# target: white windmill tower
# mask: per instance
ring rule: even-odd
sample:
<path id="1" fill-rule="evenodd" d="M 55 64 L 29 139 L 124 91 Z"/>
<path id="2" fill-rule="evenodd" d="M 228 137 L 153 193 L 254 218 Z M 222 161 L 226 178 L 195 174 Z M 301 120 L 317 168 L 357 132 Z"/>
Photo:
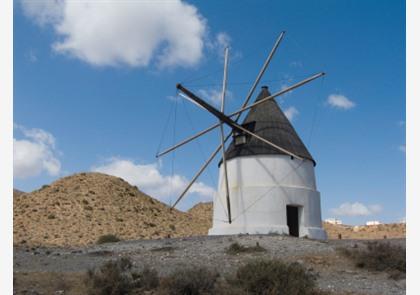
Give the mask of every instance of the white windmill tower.
<path id="1" fill-rule="evenodd" d="M 246 233 L 251 234 L 282 233 L 300 237 L 307 237 L 315 239 L 326 239 L 326 234 L 322 227 L 320 204 L 320 194 L 317 190 L 314 171 L 315 161 L 276 102 L 274 98 L 286 93 L 324 75 L 324 73 L 317 74 L 274 94 L 269 93 L 268 87 L 264 86 L 254 103 L 248 104 L 267 67 L 284 36 L 285 32 L 282 32 L 261 69 L 240 110 L 230 114 L 224 114 L 224 103 L 227 81 L 228 49 L 225 50 L 225 60 L 221 110 L 218 110 L 180 84 L 177 85 L 180 95 L 208 111 L 218 119 L 219 123 L 214 125 L 160 153 L 157 157 L 164 155 L 216 128 L 221 128 L 221 143 L 201 168 L 174 204 L 174 208 L 220 150 L 223 158 L 219 164 L 219 178 L 218 191 L 213 200 L 213 227 L 209 230 L 209 235 L 225 235 Z M 238 124 L 241 114 L 250 109 L 242 124 Z M 224 137 L 224 124 L 231 128 L 230 134 Z M 233 139 L 228 148 L 224 145 L 233 134 Z"/>

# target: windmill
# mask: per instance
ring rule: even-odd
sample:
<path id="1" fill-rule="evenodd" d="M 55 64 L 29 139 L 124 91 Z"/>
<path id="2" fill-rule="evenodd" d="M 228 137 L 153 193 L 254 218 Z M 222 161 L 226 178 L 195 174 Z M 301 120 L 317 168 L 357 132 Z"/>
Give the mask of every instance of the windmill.
<path id="1" fill-rule="evenodd" d="M 263 86 L 255 102 L 248 104 L 285 34 L 284 30 L 279 36 L 259 72 L 240 109 L 230 114 L 224 112 L 227 81 L 229 49 L 225 47 L 223 79 L 221 98 L 221 108 L 217 109 L 181 84 L 176 85 L 179 95 L 207 111 L 217 119 L 217 123 L 165 150 L 157 154 L 157 158 L 165 155 L 215 129 L 220 128 L 220 143 L 183 191 L 172 206 L 173 209 L 186 194 L 193 184 L 220 151 L 222 160 L 219 164 L 219 179 L 218 192 L 223 198 L 214 197 L 213 208 L 213 227 L 209 230 L 210 235 L 271 233 L 275 232 L 318 239 L 326 239 L 326 234 L 322 227 L 320 204 L 320 195 L 316 188 L 314 169 L 315 162 L 291 124 L 274 99 L 325 75 L 322 71 L 274 94 L 270 93 L 267 86 Z M 240 116 L 249 110 L 244 122 L 239 123 Z M 234 138 L 226 149 L 226 144 L 230 137 Z M 225 126 L 231 130 L 225 137 Z"/>

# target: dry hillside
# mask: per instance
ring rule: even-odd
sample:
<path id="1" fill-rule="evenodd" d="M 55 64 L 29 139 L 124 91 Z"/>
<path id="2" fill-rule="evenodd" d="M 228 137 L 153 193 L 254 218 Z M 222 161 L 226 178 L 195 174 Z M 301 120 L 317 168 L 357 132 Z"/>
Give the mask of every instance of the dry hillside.
<path id="1" fill-rule="evenodd" d="M 123 239 L 133 239 L 188 236 L 207 234 L 208 225 L 201 223 L 197 223 L 190 214 L 175 210 L 143 193 L 120 178 L 98 173 L 80 173 L 60 179 L 50 185 L 29 193 L 18 195 L 14 198 L 14 244 L 62 246 L 71 246 L 93 244 L 101 235 L 113 234 Z"/>
<path id="2" fill-rule="evenodd" d="M 362 226 L 336 225 L 325 223 L 323 225 L 328 234 L 329 239 L 337 239 L 340 233 L 342 239 L 374 239 L 393 238 L 405 238 L 406 234 L 406 225 L 401 223 L 388 224 L 384 224 L 369 226 L 364 225 Z"/>
<path id="3" fill-rule="evenodd" d="M 187 213 L 191 214 L 194 219 L 208 229 L 212 228 L 213 209 L 212 202 L 206 202 L 204 203 L 200 202 L 187 211 L 189 212 Z"/>

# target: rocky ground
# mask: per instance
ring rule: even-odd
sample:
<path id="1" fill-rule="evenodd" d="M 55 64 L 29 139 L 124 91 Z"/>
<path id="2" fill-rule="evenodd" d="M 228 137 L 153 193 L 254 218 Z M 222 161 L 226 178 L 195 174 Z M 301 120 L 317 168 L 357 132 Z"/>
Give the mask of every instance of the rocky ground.
<path id="1" fill-rule="evenodd" d="M 201 236 L 186 238 L 175 238 L 169 239 L 125 241 L 116 243 L 81 247 L 64 248 L 15 246 L 14 256 L 15 290 L 16 294 L 82 294 L 82 278 L 88 269 L 99 266 L 109 259 L 115 259 L 119 257 L 129 257 L 133 260 L 135 267 L 140 269 L 146 265 L 156 269 L 163 276 L 169 273 L 179 266 L 190 264 L 209 267 L 217 270 L 223 274 L 230 274 L 239 266 L 256 257 L 273 258 L 280 258 L 287 262 L 297 262 L 302 264 L 318 275 L 317 283 L 321 289 L 331 291 L 335 294 L 405 294 L 405 280 L 395 280 L 389 279 L 387 273 L 373 272 L 355 267 L 351 261 L 336 250 L 342 247 L 352 247 L 356 244 L 363 248 L 364 241 L 350 240 L 332 240 L 325 242 L 275 235 L 245 235 L 241 236 Z M 253 253 L 227 254 L 226 250 L 234 241 L 246 246 L 255 246 L 257 243 L 268 251 Z M 396 239 L 386 241 L 405 246 L 405 239 Z"/>

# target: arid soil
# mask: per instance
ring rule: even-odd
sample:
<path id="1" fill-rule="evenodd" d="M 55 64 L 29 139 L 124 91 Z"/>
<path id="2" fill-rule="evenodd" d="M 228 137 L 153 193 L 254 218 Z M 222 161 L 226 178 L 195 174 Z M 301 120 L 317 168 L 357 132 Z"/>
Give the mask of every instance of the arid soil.
<path id="1" fill-rule="evenodd" d="M 270 259 L 279 258 L 287 262 L 295 262 L 299 263 L 316 275 L 318 288 L 329 291 L 333 294 L 371 294 L 392 295 L 405 294 L 405 279 L 396 280 L 390 279 L 387 273 L 367 271 L 356 267 L 352 261 L 337 250 L 341 248 L 364 247 L 364 241 L 348 240 L 334 240 L 323 242 L 277 235 L 245 235 L 241 236 L 201 236 L 186 238 L 129 241 L 84 247 L 63 248 L 31 247 L 17 246 L 14 251 L 15 294 L 83 294 L 83 278 L 87 270 L 100 266 L 106 261 L 123 257 L 128 257 L 134 262 L 134 266 L 140 270 L 146 265 L 157 270 L 160 276 L 164 276 L 172 272 L 178 267 L 188 265 L 203 266 L 211 269 L 215 269 L 223 275 L 232 274 L 240 266 L 252 259 L 263 258 Z M 258 243 L 266 251 L 259 252 L 228 254 L 226 250 L 233 242 L 246 246 L 254 246 Z M 405 247 L 405 239 L 386 241 Z"/>

